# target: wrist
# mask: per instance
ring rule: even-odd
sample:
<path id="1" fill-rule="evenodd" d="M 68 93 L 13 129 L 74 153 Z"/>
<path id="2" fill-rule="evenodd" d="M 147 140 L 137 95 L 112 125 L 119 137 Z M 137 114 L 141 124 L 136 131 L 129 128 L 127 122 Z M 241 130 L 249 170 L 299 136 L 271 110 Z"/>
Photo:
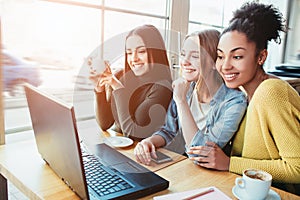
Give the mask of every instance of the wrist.
<path id="1" fill-rule="evenodd" d="M 148 138 L 151 143 L 157 148 L 162 147 L 166 145 L 166 142 L 164 138 L 160 135 L 153 135 L 149 138 Z"/>
<path id="2" fill-rule="evenodd" d="M 176 101 L 175 99 L 176 106 L 177 104 L 177 108 L 178 110 L 185 109 L 186 107 L 190 107 L 189 106 L 186 99 L 181 99 L 179 100 L 178 98 Z"/>
<path id="3" fill-rule="evenodd" d="M 99 93 L 104 92 L 104 88 L 102 87 L 94 87 L 94 91 L 95 93 Z"/>
<path id="4" fill-rule="evenodd" d="M 124 86 L 123 85 L 115 84 L 117 85 L 113 85 L 111 88 L 114 90 L 116 90 L 124 88 Z"/>
<path id="5" fill-rule="evenodd" d="M 179 105 L 183 105 L 187 104 L 187 103 L 186 99 L 179 99 L 175 100 L 176 104 Z"/>

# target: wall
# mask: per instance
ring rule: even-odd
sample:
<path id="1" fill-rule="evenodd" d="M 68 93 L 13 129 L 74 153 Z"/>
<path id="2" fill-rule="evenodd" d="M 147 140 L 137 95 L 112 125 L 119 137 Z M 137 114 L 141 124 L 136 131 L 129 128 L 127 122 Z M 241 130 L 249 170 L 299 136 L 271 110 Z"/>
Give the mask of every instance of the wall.
<path id="1" fill-rule="evenodd" d="M 4 144 L 5 142 L 5 135 L 4 118 L 4 111 L 3 100 L 2 89 L 3 85 L 2 72 L 2 42 L 1 37 L 2 39 L 1 30 L 1 17 L 0 19 L 0 50 L 1 48 L 0 57 L 0 88 L 0 145 Z"/>

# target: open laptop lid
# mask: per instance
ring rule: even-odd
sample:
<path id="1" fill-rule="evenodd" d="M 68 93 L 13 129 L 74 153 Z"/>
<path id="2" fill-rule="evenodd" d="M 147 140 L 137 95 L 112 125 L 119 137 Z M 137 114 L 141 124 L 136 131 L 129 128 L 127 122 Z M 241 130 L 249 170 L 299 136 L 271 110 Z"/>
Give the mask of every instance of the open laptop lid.
<path id="1" fill-rule="evenodd" d="M 32 85 L 26 84 L 24 87 L 29 109 L 36 142 L 38 150 L 42 157 L 62 180 L 83 199 L 88 199 L 87 186 L 85 179 L 84 169 L 83 167 L 81 153 L 78 134 L 69 134 L 72 133 L 77 133 L 76 120 L 73 106 L 67 104 L 53 96 L 42 92 Z"/>
<path id="2" fill-rule="evenodd" d="M 134 187 L 96 198 L 91 189 L 87 187 L 81 153 L 80 145 L 73 106 L 67 104 L 51 95 L 44 93 L 33 86 L 29 85 L 25 85 L 25 91 L 37 145 L 38 150 L 42 157 L 59 176 L 83 199 L 97 198 L 104 199 L 136 199 L 168 188 L 169 182 L 161 177 L 135 162 L 121 153 L 105 144 L 99 144 L 88 147 L 89 152 L 91 152 L 100 159 L 105 166 L 113 171 L 117 170 L 119 175 L 131 183 Z"/>
<path id="3" fill-rule="evenodd" d="M 280 70 L 284 70 L 282 71 L 297 73 L 299 74 L 300 72 L 300 65 L 296 65 L 287 63 L 285 63 L 275 66 L 275 69 Z"/>

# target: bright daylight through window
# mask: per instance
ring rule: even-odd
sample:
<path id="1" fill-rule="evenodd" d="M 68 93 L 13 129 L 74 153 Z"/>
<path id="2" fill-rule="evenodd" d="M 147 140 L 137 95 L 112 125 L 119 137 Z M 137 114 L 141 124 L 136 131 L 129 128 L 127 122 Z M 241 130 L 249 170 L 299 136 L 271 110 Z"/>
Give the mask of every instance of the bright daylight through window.
<path id="1" fill-rule="evenodd" d="M 210 27 L 220 30 L 225 26 L 232 15 L 232 11 L 246 1 L 242 0 L 216 0 L 212 1 L 200 0 L 181 1 L 175 0 L 83 0 L 28 0 L 24 1 L 14 0 L 1 0 L 0 5 L 2 32 L 2 43 L 5 55 L 4 70 L 4 80 L 5 130 L 6 134 L 18 132 L 31 129 L 31 124 L 25 99 L 23 89 L 20 85 L 25 82 L 31 83 L 69 102 L 75 101 L 80 104 L 77 111 L 79 120 L 89 119 L 94 117 L 92 84 L 87 75 L 81 68 L 88 57 L 97 47 L 101 48 L 101 57 L 105 59 L 109 58 L 112 66 L 116 68 L 122 66 L 124 61 L 124 37 L 126 32 L 138 26 L 145 24 L 151 24 L 157 27 L 161 32 L 169 52 L 179 51 L 183 37 L 172 38 L 167 30 L 181 31 L 181 37 L 188 33 Z M 173 56 L 168 55 L 171 64 L 179 64 Z M 9 74 L 5 72 L 7 68 L 12 69 L 14 68 L 18 71 Z M 117 38 L 119 43 L 113 42 Z M 16 113 L 20 113 L 16 119 Z"/>

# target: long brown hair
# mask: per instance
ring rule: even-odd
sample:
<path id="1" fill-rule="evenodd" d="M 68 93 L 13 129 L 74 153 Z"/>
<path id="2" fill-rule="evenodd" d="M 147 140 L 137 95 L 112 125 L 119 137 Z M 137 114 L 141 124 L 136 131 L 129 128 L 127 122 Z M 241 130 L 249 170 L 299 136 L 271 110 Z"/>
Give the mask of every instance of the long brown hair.
<path id="1" fill-rule="evenodd" d="M 126 39 L 131 36 L 136 35 L 140 36 L 144 43 L 147 50 L 149 64 L 155 65 L 156 64 L 169 68 L 169 63 L 166 50 L 165 44 L 163 39 L 159 31 L 155 26 L 146 24 L 141 26 L 137 27 L 129 32 L 126 38 Z M 127 60 L 127 54 L 125 50 L 125 72 L 131 70 Z"/>

